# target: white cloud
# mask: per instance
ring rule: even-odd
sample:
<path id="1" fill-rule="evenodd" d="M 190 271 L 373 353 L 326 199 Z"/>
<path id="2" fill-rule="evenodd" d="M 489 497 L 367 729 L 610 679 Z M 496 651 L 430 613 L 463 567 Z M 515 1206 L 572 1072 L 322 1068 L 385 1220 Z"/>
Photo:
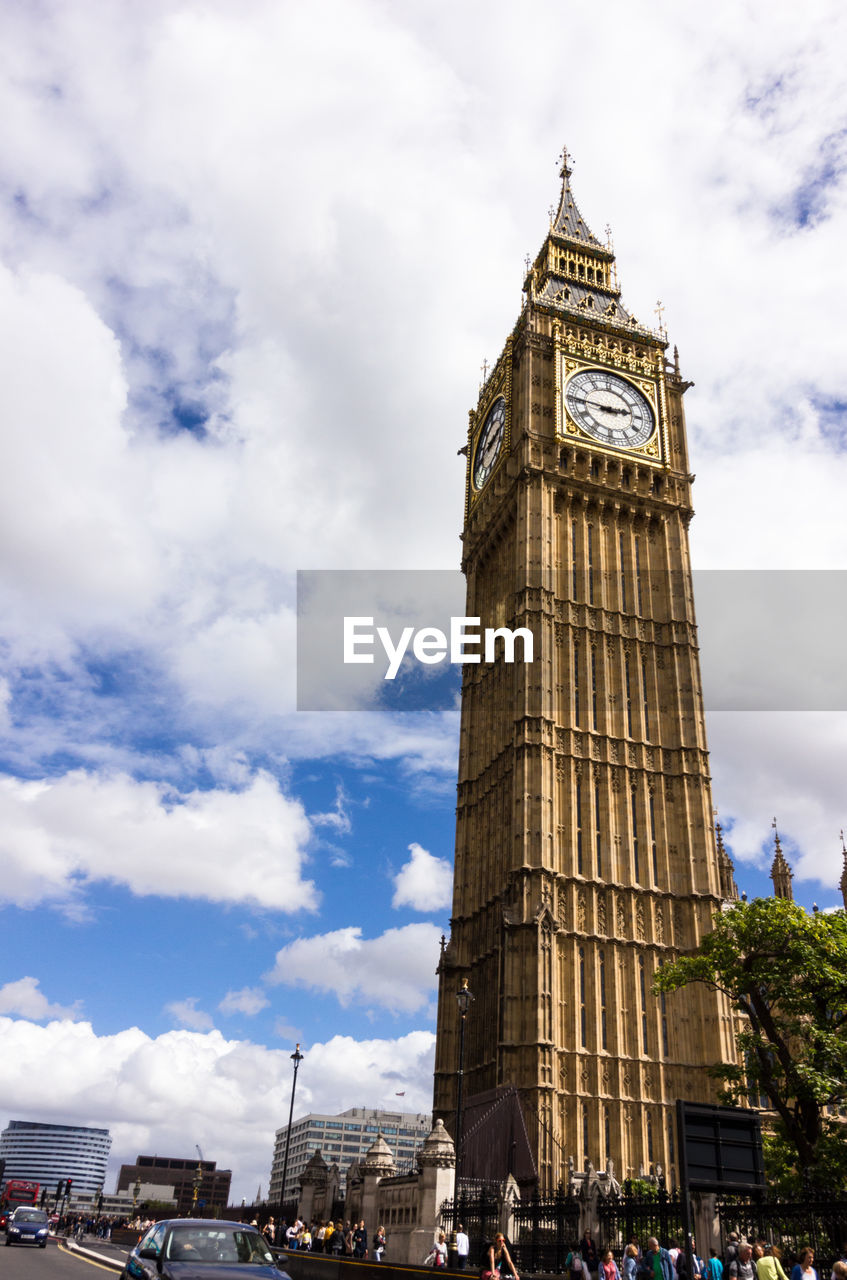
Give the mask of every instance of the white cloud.
<path id="1" fill-rule="evenodd" d="M 411 857 L 394 878 L 395 890 L 391 905 L 396 908 L 407 906 L 415 910 L 430 913 L 450 908 L 452 898 L 453 872 L 450 862 L 436 857 L 416 843 L 408 845 Z"/>
<path id="2" fill-rule="evenodd" d="M 226 1015 L 230 1015 L 239 1013 L 248 1016 L 254 1016 L 269 1006 L 269 1000 L 259 988 L 246 987 L 236 991 L 228 991 L 219 1004 L 218 1009 Z"/>
<path id="3" fill-rule="evenodd" d="M 89 883 L 103 880 L 125 885 L 138 895 L 187 896 L 218 902 L 243 902 L 283 911 L 314 910 L 319 896 L 314 883 L 301 877 L 311 829 L 301 803 L 283 794 L 276 780 L 266 773 L 256 773 L 249 787 L 237 792 L 218 789 L 181 794 L 164 784 L 136 781 L 124 775 L 104 776 L 78 770 L 56 779 L 35 782 L 0 777 L 0 842 L 6 867 L 0 886 L 1 898 L 24 906 L 50 901 L 74 901 Z"/>
<path id="4" fill-rule="evenodd" d="M 64 1007 L 58 1004 L 51 1004 L 40 989 L 39 980 L 29 975 L 18 980 L 9 982 L 0 987 L 0 1014 L 15 1015 L 36 1021 L 51 1019 L 64 1019 L 73 1020 L 80 1016 L 81 1001 L 75 1001 L 71 1007 Z"/>
<path id="5" fill-rule="evenodd" d="M 769 867 L 773 854 L 772 818 L 776 815 L 782 844 L 798 879 L 816 879 L 835 890 L 844 867 L 839 830 L 847 827 L 843 762 L 847 753 L 847 718 L 843 714 L 782 712 L 745 713 L 721 712 L 709 717 L 714 794 L 719 798 L 721 821 L 732 825 L 726 837 L 736 859 Z"/>
<path id="6" fill-rule="evenodd" d="M 434 925 L 421 923 L 388 930 L 373 939 L 362 938 L 362 928 L 352 926 L 292 942 L 277 952 L 275 967 L 265 976 L 268 982 L 299 986 L 332 994 L 345 1006 L 353 1002 L 395 1013 L 412 1013 L 427 1006 L 433 997 L 441 931 Z"/>
<path id="7" fill-rule="evenodd" d="M 259 1182 L 267 1189 L 275 1130 L 287 1121 L 291 1082 L 290 1049 L 271 1050 L 248 1042 L 226 1039 L 218 1032 L 172 1031 L 152 1039 L 135 1027 L 110 1036 L 97 1036 L 89 1023 L 52 1022 L 45 1027 L 0 1017 L 3 1053 L 0 1057 L 0 1091 L 3 1113 L 0 1123 L 16 1116 L 110 1128 L 113 1139 L 111 1166 L 134 1160 L 138 1152 L 166 1151 L 190 1155 L 195 1141 L 221 1168 L 233 1168 L 233 1198 L 252 1197 Z M 298 1078 L 298 1102 L 303 1110 L 335 1112 L 353 1105 L 396 1106 L 395 1091 L 405 1088 L 404 1109 L 430 1111 L 434 1035 L 415 1030 L 394 1040 L 357 1040 L 337 1036 L 323 1044 L 305 1045 L 305 1059 Z"/>
<path id="8" fill-rule="evenodd" d="M 212 1017 L 207 1013 L 197 1008 L 197 997 L 191 997 L 170 1002 L 164 1008 L 179 1025 L 193 1031 L 207 1031 L 212 1030 L 214 1023 Z"/>

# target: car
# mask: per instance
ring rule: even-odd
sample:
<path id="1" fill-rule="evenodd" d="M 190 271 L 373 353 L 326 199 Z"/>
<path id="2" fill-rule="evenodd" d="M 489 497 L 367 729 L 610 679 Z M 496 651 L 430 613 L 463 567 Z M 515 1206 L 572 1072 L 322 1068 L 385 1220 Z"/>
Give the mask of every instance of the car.
<path id="1" fill-rule="evenodd" d="M 119 1280 L 181 1280 L 190 1276 L 190 1280 L 291 1280 L 281 1266 L 287 1259 L 274 1256 L 261 1234 L 253 1227 L 240 1222 L 194 1219 L 169 1219 L 154 1224 L 142 1237 L 127 1257 Z"/>
<path id="2" fill-rule="evenodd" d="M 7 1220 L 6 1227 L 6 1239 L 5 1243 L 8 1247 L 13 1244 L 31 1242 L 42 1248 L 46 1247 L 49 1229 L 49 1222 L 48 1215 L 42 1210 L 29 1206 L 18 1206 Z"/>

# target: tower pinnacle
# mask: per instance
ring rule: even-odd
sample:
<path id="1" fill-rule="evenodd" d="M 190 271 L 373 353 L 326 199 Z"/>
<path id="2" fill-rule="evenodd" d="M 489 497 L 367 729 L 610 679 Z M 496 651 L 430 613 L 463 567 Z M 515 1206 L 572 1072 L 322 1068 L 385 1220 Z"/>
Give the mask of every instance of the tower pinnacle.
<path id="1" fill-rule="evenodd" d="M 772 824 L 774 832 L 774 839 L 775 855 L 772 863 L 770 875 L 773 882 L 775 896 L 793 901 L 793 891 L 792 884 L 793 874 L 783 854 L 777 828 L 777 821 L 774 817 Z"/>

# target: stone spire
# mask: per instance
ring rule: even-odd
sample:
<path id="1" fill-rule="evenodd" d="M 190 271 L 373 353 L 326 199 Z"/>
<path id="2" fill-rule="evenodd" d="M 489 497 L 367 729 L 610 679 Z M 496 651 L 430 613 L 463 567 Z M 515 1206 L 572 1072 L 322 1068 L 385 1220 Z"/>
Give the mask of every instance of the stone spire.
<path id="1" fill-rule="evenodd" d="M 721 823 L 716 822 L 715 828 L 717 845 L 718 863 L 721 896 L 724 902 L 738 901 L 738 891 L 734 876 L 734 866 L 732 860 L 725 847 L 723 840 Z"/>
<path id="2" fill-rule="evenodd" d="M 565 147 L 561 154 L 562 166 L 560 172 L 562 187 L 558 210 L 552 221 L 551 229 L 554 234 L 565 239 L 600 249 L 605 248 L 589 229 L 574 200 L 570 185 L 570 178 L 573 171 L 572 158 Z"/>
<path id="3" fill-rule="evenodd" d="M 842 829 L 841 836 L 843 867 L 840 884 L 845 910 L 847 910 L 847 847 L 845 844 L 844 832 Z"/>
<path id="4" fill-rule="evenodd" d="M 774 818 L 772 825 L 774 832 L 775 855 L 772 863 L 770 875 L 773 882 L 775 896 L 793 901 L 793 891 L 792 884 L 793 874 L 783 854 L 777 828 L 776 818 Z"/>
<path id="5" fill-rule="evenodd" d="M 607 328 L 622 336 L 639 336 L 667 346 L 664 336 L 640 324 L 623 306 L 618 282 L 610 229 L 607 227 L 608 242 L 604 245 L 591 231 L 576 204 L 571 188 L 572 159 L 563 148 L 561 169 L 562 187 L 557 211 L 552 210 L 548 235 L 534 261 L 528 259 L 524 288 L 528 301 L 548 307 L 573 319 L 590 319 L 595 327 Z"/>

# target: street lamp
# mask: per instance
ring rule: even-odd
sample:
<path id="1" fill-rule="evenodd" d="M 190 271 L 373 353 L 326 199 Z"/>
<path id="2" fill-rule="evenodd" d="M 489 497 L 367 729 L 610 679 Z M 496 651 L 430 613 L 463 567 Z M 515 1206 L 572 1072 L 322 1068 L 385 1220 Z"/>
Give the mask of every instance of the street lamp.
<path id="1" fill-rule="evenodd" d="M 468 987 L 467 977 L 456 995 L 460 1018 L 459 1041 L 459 1056 L 457 1082 L 456 1135 L 455 1149 L 456 1155 L 456 1200 L 458 1198 L 462 1168 L 463 1144 L 463 1088 L 465 1027 L 466 1017 L 474 997 Z"/>
<path id="2" fill-rule="evenodd" d="M 281 1221 L 284 1215 L 287 1173 L 293 1116 L 294 1101 L 298 1068 L 304 1057 L 300 1052 L 298 1041 L 294 1052 L 290 1057 L 294 1064 L 294 1070 L 290 1106 L 289 1118 L 283 1166 L 282 1184 L 280 1196 L 279 1216 Z"/>

